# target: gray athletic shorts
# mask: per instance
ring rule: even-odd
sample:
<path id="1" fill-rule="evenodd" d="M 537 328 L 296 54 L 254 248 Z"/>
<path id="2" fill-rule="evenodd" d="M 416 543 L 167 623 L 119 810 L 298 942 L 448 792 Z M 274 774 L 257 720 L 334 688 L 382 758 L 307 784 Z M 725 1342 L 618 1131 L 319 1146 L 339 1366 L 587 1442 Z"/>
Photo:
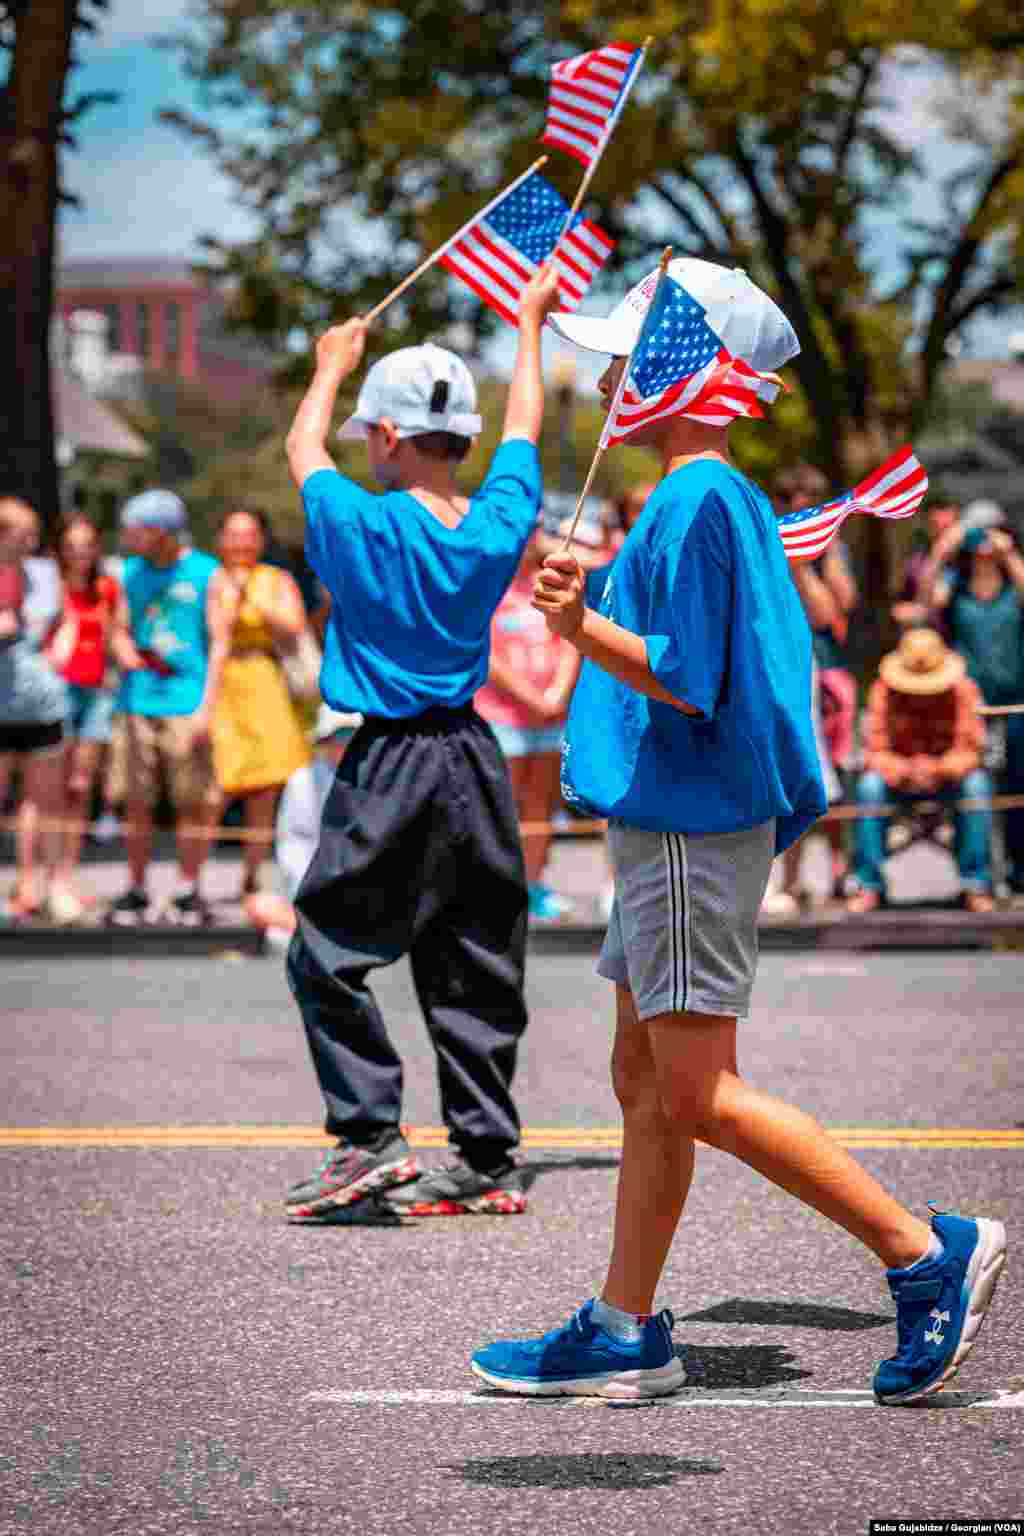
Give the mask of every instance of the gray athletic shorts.
<path id="1" fill-rule="evenodd" d="M 607 840 L 615 877 L 615 898 L 597 968 L 602 976 L 631 991 L 641 1021 L 672 1010 L 739 1017 L 748 1013 L 757 959 L 757 919 L 775 852 L 775 824 L 773 820 L 741 832 L 704 835 L 650 832 L 610 821 Z"/>

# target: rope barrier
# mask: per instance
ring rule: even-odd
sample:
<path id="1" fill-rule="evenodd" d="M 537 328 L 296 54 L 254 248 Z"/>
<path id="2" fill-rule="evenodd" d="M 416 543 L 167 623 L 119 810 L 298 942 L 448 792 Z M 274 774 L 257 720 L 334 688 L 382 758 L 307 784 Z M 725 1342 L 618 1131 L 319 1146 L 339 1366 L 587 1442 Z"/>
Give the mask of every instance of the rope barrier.
<path id="1" fill-rule="evenodd" d="M 877 818 L 884 815 L 937 814 L 953 811 L 989 810 L 998 812 L 1024 809 L 1024 794 L 975 798 L 946 802 L 927 797 L 915 801 L 864 806 L 853 805 L 833 806 L 813 825 L 818 826 L 830 822 Z M 599 819 L 566 822 L 526 821 L 518 823 L 521 836 L 537 836 L 552 833 L 560 837 L 593 837 L 606 831 L 607 821 Z M 217 842 L 265 842 L 273 837 L 273 828 L 267 831 L 186 823 L 174 828 L 179 836 L 191 838 L 208 838 Z M 38 829 L 52 831 L 80 829 L 86 834 L 97 824 L 76 818 L 60 817 L 38 817 L 34 824 Z M 120 836 L 154 829 L 123 820 L 120 824 Z M 0 828 L 6 831 L 16 831 L 17 815 L 0 818 Z"/>

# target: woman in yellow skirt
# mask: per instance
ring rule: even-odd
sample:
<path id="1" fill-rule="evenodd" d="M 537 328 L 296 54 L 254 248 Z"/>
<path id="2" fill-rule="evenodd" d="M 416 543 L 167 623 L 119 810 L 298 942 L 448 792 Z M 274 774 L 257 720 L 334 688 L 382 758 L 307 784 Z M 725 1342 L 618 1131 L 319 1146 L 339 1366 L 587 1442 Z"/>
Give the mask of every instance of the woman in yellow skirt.
<path id="1" fill-rule="evenodd" d="M 290 775 L 309 760 L 310 752 L 301 721 L 287 687 L 277 652 L 294 647 L 307 622 L 299 588 L 290 573 L 261 561 L 266 542 L 266 526 L 259 512 L 238 509 L 224 516 L 219 529 L 217 550 L 228 578 L 224 600 L 232 626 L 230 655 L 225 667 L 213 723 L 213 745 L 216 774 L 226 800 L 243 799 L 245 827 L 243 898 L 259 890 L 259 866 L 270 854 L 277 800 Z"/>

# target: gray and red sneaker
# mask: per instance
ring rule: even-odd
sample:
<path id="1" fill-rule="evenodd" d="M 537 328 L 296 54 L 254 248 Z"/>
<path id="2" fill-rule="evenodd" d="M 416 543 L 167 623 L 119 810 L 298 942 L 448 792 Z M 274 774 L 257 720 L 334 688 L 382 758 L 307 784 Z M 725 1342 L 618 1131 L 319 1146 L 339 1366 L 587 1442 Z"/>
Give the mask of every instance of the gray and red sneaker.
<path id="1" fill-rule="evenodd" d="M 290 1219 L 326 1219 L 336 1208 L 347 1206 L 367 1196 L 415 1179 L 420 1171 L 418 1162 L 401 1133 L 397 1133 L 387 1141 L 374 1147 L 360 1147 L 341 1141 L 327 1153 L 312 1175 L 293 1186 L 286 1195 L 286 1211 Z"/>
<path id="2" fill-rule="evenodd" d="M 448 1166 L 427 1171 L 414 1181 L 389 1191 L 383 1198 L 383 1203 L 402 1217 L 421 1217 L 469 1214 L 502 1215 L 518 1214 L 525 1211 L 527 1202 L 520 1170 L 512 1163 L 487 1173 L 476 1170 L 460 1158 Z"/>

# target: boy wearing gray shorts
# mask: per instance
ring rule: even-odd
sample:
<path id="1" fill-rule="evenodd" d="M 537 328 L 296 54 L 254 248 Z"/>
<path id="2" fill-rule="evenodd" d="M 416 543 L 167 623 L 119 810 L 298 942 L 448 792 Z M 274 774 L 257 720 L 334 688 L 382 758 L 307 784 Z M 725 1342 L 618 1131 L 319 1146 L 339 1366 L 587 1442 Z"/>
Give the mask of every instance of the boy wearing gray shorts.
<path id="1" fill-rule="evenodd" d="M 672 1313 L 652 1314 L 655 1290 L 689 1191 L 698 1139 L 732 1154 L 850 1232 L 881 1258 L 897 1308 L 900 1346 L 874 1375 L 879 1402 L 904 1403 L 935 1391 L 956 1372 L 972 1345 L 1005 1259 L 1005 1234 L 1000 1222 L 936 1214 L 930 1227 L 900 1205 L 808 1115 L 754 1088 L 737 1074 L 736 1023 L 748 1010 L 757 957 L 756 923 L 773 856 L 792 844 L 826 809 L 811 716 L 811 640 L 768 497 L 733 466 L 726 427 L 687 415 L 677 405 L 672 415 L 653 408 L 630 440 L 658 451 L 664 472 L 611 569 L 597 612 L 584 605 L 584 574 L 571 555 L 549 556 L 538 578 L 534 604 L 584 657 L 563 748 L 563 794 L 582 809 L 607 817 L 616 895 L 598 970 L 616 985 L 617 1022 L 611 1074 L 625 1123 L 611 1262 L 602 1294 L 580 1306 L 565 1327 L 536 1340 L 501 1340 L 475 1353 L 471 1369 L 489 1385 L 514 1392 L 638 1398 L 676 1391 L 686 1379 L 671 1338 Z M 669 264 L 668 275 L 694 300 L 725 351 L 762 373 L 777 370 L 800 350 L 789 321 L 744 274 L 686 257 Z M 613 355 L 598 389 L 612 401 L 657 282 L 652 273 L 606 318 L 552 315 L 553 328 L 578 345 Z"/>

